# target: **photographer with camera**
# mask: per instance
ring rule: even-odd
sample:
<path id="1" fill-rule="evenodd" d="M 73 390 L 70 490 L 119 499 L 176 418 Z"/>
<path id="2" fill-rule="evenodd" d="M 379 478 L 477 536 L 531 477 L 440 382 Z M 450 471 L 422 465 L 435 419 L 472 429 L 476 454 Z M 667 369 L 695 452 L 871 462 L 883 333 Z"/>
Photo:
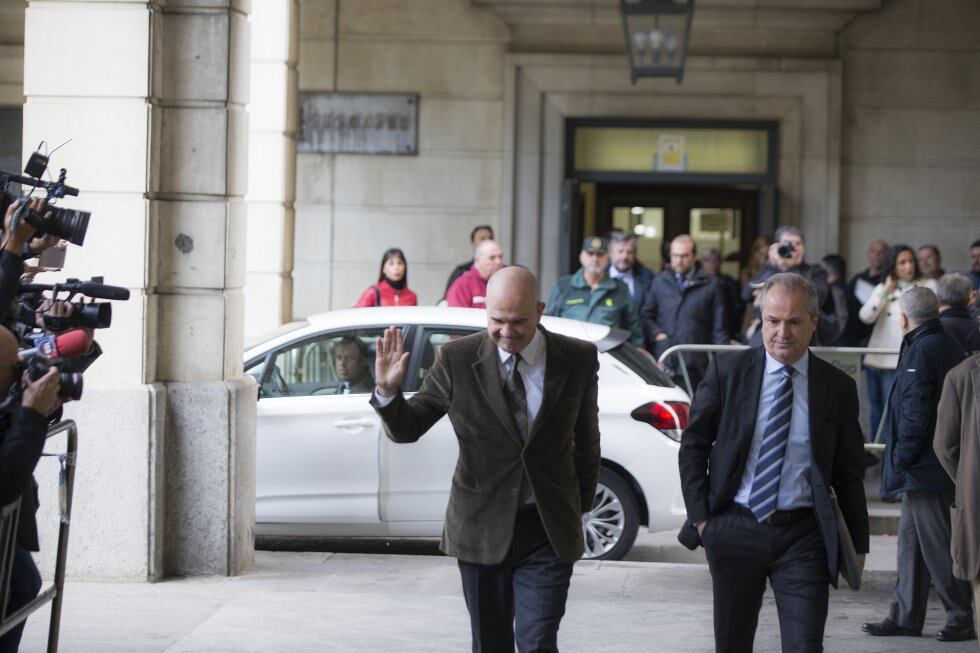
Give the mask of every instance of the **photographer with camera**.
<path id="1" fill-rule="evenodd" d="M 5 213 L 3 227 L 3 237 L 0 243 L 0 323 L 13 315 L 12 303 L 18 293 L 18 283 L 24 271 L 24 260 L 38 255 L 48 248 L 58 244 L 62 240 L 57 235 L 46 235 L 38 238 L 34 236 L 38 230 L 24 219 L 16 219 L 15 225 L 15 216 L 22 205 L 18 200 L 10 203 Z M 45 199 L 33 199 L 28 202 L 27 211 L 39 212 L 45 209 Z M 49 210 L 42 219 L 49 220 L 52 214 Z"/>
<path id="2" fill-rule="evenodd" d="M 38 550 L 37 527 L 33 516 L 37 506 L 36 487 L 32 481 L 32 474 L 44 447 L 49 418 L 61 405 L 58 369 L 53 367 L 35 381 L 20 378 L 19 346 L 17 338 L 7 329 L 0 326 L 0 397 L 8 397 L 14 384 L 25 383 L 19 405 L 0 415 L 0 505 L 7 505 L 21 496 L 22 502 L 12 569 L 7 614 L 12 614 L 31 601 L 41 590 L 41 578 L 30 552 Z M 17 651 L 24 626 L 23 622 L 0 638 L 0 653 L 7 653 Z"/>
<path id="3" fill-rule="evenodd" d="M 805 245 L 802 232 L 797 227 L 783 226 L 778 229 L 775 236 L 775 242 L 769 246 L 768 261 L 761 271 L 745 288 L 742 295 L 743 301 L 753 304 L 755 319 L 746 332 L 746 342 L 751 346 L 762 346 L 761 315 L 758 300 L 760 290 L 768 278 L 777 273 L 788 272 L 797 274 L 813 282 L 817 291 L 819 307 L 819 318 L 812 344 L 817 345 L 830 343 L 840 335 L 846 325 L 848 313 L 846 302 L 840 297 L 831 292 L 826 273 L 819 265 L 811 265 L 805 262 Z"/>

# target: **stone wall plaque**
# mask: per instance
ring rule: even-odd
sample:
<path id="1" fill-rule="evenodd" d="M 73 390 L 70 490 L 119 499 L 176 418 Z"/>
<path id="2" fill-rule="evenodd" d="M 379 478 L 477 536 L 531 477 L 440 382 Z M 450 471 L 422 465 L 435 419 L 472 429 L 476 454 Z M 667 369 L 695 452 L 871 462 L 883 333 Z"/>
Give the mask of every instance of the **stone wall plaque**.
<path id="1" fill-rule="evenodd" d="M 385 154 L 416 155 L 418 150 L 418 94 L 315 92 L 300 92 L 301 118 L 298 151 L 309 153 Z"/>

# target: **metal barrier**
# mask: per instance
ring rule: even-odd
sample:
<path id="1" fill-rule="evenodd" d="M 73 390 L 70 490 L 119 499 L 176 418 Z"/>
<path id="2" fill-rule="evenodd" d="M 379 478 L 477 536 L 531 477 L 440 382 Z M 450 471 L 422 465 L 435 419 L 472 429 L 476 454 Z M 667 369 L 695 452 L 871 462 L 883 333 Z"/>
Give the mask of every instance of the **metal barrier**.
<path id="1" fill-rule="evenodd" d="M 849 375 L 860 385 L 861 364 L 860 359 L 865 354 L 899 354 L 899 350 L 895 349 L 860 347 L 810 347 L 811 352 L 829 362 Z M 658 361 L 663 367 L 667 359 L 676 355 L 683 380 L 689 395 L 693 398 L 694 391 L 685 357 L 679 354 L 687 352 L 708 354 L 709 362 L 716 353 L 749 349 L 748 345 L 695 345 L 676 345 L 663 352 Z M 865 443 L 865 450 L 879 453 L 884 450 L 884 445 L 876 442 Z M 879 433 L 885 421 L 883 418 L 878 427 Z M 875 433 L 875 442 L 879 439 Z"/>
<path id="2" fill-rule="evenodd" d="M 9 595 L 10 573 L 16 539 L 17 521 L 20 505 L 20 499 L 0 509 L 0 540 L 2 568 L 2 610 L 0 614 L 0 637 L 51 601 L 51 608 L 47 652 L 52 653 L 57 651 L 58 646 L 65 574 L 77 446 L 77 426 L 73 420 L 65 420 L 49 428 L 46 436 L 47 440 L 67 431 L 67 442 L 65 454 L 43 454 L 57 456 L 61 464 L 59 483 L 61 502 L 61 514 L 54 579 L 52 585 L 40 593 L 36 598 L 13 614 L 6 616 L 7 600 Z"/>

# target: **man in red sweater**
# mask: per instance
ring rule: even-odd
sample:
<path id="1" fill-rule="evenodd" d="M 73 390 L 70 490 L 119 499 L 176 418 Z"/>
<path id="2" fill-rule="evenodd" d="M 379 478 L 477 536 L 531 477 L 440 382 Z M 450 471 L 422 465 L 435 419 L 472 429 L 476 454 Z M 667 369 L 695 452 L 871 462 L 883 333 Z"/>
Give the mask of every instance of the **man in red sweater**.
<path id="1" fill-rule="evenodd" d="M 475 250 L 473 267 L 466 273 L 453 282 L 446 294 L 446 299 L 448 307 L 459 307 L 485 309 L 486 305 L 485 298 L 488 280 L 497 271 L 503 267 L 503 252 L 499 244 L 492 240 L 484 240 Z"/>

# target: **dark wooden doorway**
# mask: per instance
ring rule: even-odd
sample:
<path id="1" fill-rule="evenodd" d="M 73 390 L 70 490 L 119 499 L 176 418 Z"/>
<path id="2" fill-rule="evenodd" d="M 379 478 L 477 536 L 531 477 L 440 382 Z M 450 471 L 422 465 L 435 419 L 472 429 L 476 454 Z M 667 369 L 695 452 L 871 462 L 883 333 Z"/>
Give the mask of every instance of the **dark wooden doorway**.
<path id="1" fill-rule="evenodd" d="M 759 228 L 759 187 L 743 187 L 598 183 L 595 188 L 595 231 L 601 235 L 606 235 L 615 227 L 634 230 L 642 246 L 646 238 L 650 247 L 656 242 L 656 250 L 676 236 L 687 233 L 694 235 L 701 252 L 720 245 L 726 261 L 726 271 L 738 278 L 738 271 L 749 260 L 751 244 Z M 657 271 L 661 269 L 662 261 L 648 246 L 646 256 L 641 258 L 646 265 Z M 573 243 L 571 269 L 577 269 L 578 245 Z M 625 222 L 624 209 L 632 213 Z M 581 224 L 571 230 L 581 232 Z"/>

